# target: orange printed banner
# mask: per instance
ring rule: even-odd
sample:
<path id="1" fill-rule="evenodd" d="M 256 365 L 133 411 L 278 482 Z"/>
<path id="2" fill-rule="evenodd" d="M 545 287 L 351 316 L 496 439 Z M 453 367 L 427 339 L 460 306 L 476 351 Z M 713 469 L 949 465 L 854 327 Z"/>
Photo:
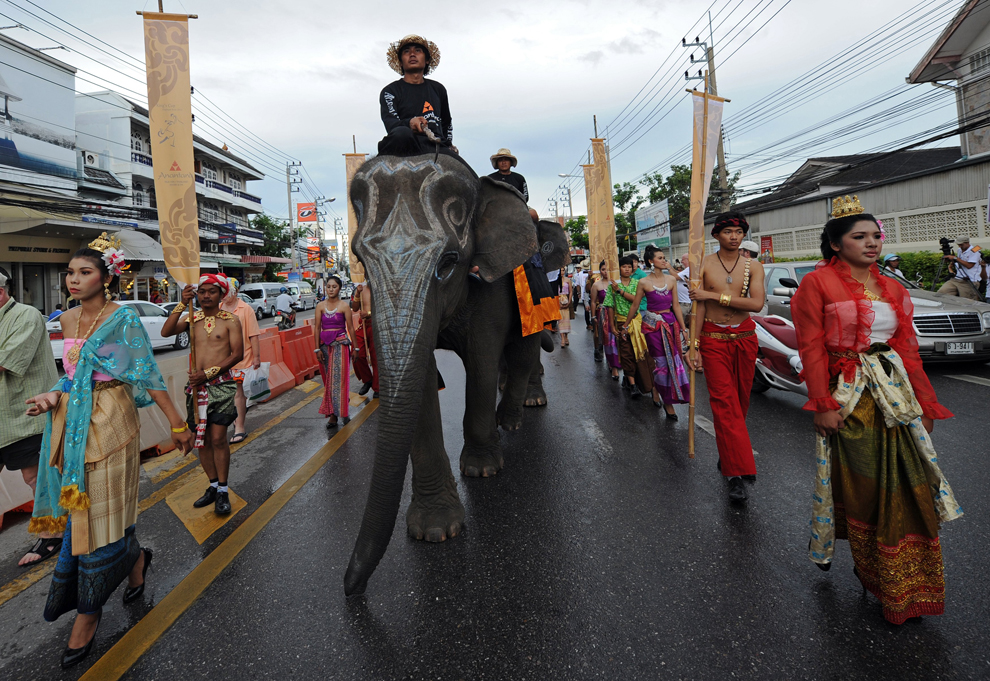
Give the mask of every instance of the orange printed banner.
<path id="1" fill-rule="evenodd" d="M 188 34 L 188 17 L 184 15 L 145 12 L 143 16 L 145 42 L 150 132 L 155 192 L 165 264 L 174 279 L 182 284 L 197 284 L 200 276 L 200 251 L 193 146 Z"/>
<path id="2" fill-rule="evenodd" d="M 352 179 L 365 160 L 367 155 L 363 153 L 345 153 L 345 165 L 346 185 L 348 198 L 347 205 L 348 233 L 348 244 L 353 245 L 357 227 L 357 219 L 351 202 L 349 192 Z M 365 283 L 365 274 L 363 265 L 354 257 L 349 259 L 350 265 L 350 279 L 355 283 Z"/>
<path id="3" fill-rule="evenodd" d="M 297 223 L 306 222 L 318 222 L 318 217 L 315 203 L 297 203 Z"/>
<path id="4" fill-rule="evenodd" d="M 591 171 L 591 202 L 588 207 L 589 238 L 593 261 L 598 262 L 605 259 L 610 280 L 619 280 L 619 271 L 612 189 L 609 166 L 603 138 L 592 138 L 592 154 L 594 162 Z"/>

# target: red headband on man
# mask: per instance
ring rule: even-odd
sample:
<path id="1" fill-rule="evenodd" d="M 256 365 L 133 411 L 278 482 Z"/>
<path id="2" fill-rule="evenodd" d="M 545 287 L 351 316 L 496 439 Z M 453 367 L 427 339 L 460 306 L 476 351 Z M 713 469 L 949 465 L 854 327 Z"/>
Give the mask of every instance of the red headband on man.
<path id="1" fill-rule="evenodd" d="M 749 229 L 749 225 L 745 218 L 737 217 L 726 217 L 722 218 L 716 219 L 711 232 L 712 236 L 716 235 L 723 229 L 727 227 L 742 227 L 745 234 Z"/>
<path id="2" fill-rule="evenodd" d="M 205 284 L 218 286 L 223 296 L 226 296 L 230 288 L 230 284 L 226 276 L 222 274 L 205 274 L 200 277 L 199 285 L 201 286 Z"/>

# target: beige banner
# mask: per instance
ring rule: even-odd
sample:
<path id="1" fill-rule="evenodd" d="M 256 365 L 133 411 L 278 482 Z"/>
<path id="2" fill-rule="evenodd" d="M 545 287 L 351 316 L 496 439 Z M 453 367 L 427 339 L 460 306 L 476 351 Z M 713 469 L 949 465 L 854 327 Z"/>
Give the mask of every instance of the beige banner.
<path id="1" fill-rule="evenodd" d="M 606 260 L 609 275 L 612 280 L 619 280 L 618 257 L 614 216 L 614 208 L 609 166 L 603 138 L 592 138 L 592 152 L 594 163 L 591 173 L 591 187 L 590 192 L 593 198 L 594 209 L 589 205 L 589 239 L 593 257 L 598 262 Z M 594 224 L 590 218 L 594 214 Z"/>
<path id="2" fill-rule="evenodd" d="M 594 273 L 598 273 L 599 269 L 598 265 L 602 259 L 602 255 L 596 251 L 591 241 L 592 225 L 594 218 L 594 208 L 595 204 L 592 189 L 592 173 L 594 166 L 590 164 L 580 166 L 583 170 L 585 190 L 586 194 L 586 213 L 587 229 L 589 236 L 589 257 L 591 261 L 591 268 Z"/>
<path id="3" fill-rule="evenodd" d="M 194 161 L 188 39 L 188 19 L 186 15 L 147 13 L 143 13 L 145 41 L 150 132 L 154 179 L 162 245 L 166 266 L 175 280 L 182 283 L 199 283 L 200 254 Z"/>
<path id="4" fill-rule="evenodd" d="M 717 152 L 724 102 L 721 98 L 694 91 L 693 96 L 694 115 L 693 134 L 693 153 L 690 204 L 689 243 L 689 259 L 691 287 L 695 288 L 700 284 L 701 266 L 705 253 L 705 238 L 704 219 Z"/>
<path id="5" fill-rule="evenodd" d="M 353 252 L 354 238 L 358 227 L 357 220 L 350 198 L 350 187 L 352 178 L 365 161 L 367 155 L 363 153 L 345 153 L 345 166 L 347 197 L 348 247 L 352 250 L 347 255 L 350 266 L 350 278 L 354 283 L 365 283 L 365 274 L 363 265 L 359 262 Z"/>

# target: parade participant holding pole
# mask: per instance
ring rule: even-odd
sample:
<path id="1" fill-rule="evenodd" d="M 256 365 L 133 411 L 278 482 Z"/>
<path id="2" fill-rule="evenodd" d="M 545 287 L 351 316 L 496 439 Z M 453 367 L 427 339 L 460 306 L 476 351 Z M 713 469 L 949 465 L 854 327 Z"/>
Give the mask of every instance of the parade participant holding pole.
<path id="1" fill-rule="evenodd" d="M 228 278 L 230 289 L 220 305 L 222 309 L 235 315 L 240 323 L 242 335 L 243 359 L 231 369 L 231 373 L 240 378 L 237 384 L 235 399 L 237 417 L 234 423 L 234 434 L 228 443 L 237 444 L 244 441 L 248 435 L 246 425 L 247 400 L 243 387 L 244 372 L 249 368 L 257 370 L 261 364 L 260 335 L 261 333 L 254 310 L 238 297 L 239 281 L 234 278 Z"/>
<path id="2" fill-rule="evenodd" d="M 136 408 L 156 403 L 171 425 L 173 443 L 183 452 L 191 451 L 192 435 L 171 401 L 151 351 L 151 343 L 134 307 L 112 304 L 110 288 L 123 266 L 123 255 L 105 234 L 75 253 L 67 268 L 66 287 L 81 304 L 58 318 L 64 334 L 63 363 L 66 375 L 51 391 L 28 399 L 30 417 L 48 413 L 41 449 L 41 457 L 30 532 L 66 532 L 43 614 L 48 622 L 69 611 L 78 611 L 62 662 L 64 668 L 82 661 L 91 649 L 105 603 L 123 579 L 129 579 L 123 600 L 127 604 L 143 594 L 145 573 L 152 560 L 152 551 L 141 548 L 135 535 L 140 471 L 140 420 Z"/>
<path id="3" fill-rule="evenodd" d="M 719 251 L 704 258 L 701 270 L 701 286 L 690 291 L 690 298 L 698 303 L 696 318 L 701 323 L 699 344 L 700 356 L 693 352 L 692 366 L 704 369 L 719 455 L 719 467 L 729 484 L 729 499 L 743 502 L 747 497 L 741 476 L 756 476 L 756 468 L 749 436 L 745 422 L 753 381 L 758 344 L 750 313 L 762 310 L 765 297 L 763 267 L 757 260 L 743 257 L 739 249 L 750 227 L 742 214 L 731 212 L 717 216 L 711 232 L 719 244 Z"/>
<path id="4" fill-rule="evenodd" d="M 831 566 L 835 539 L 849 539 L 856 574 L 863 585 L 880 600 L 886 620 L 898 625 L 913 617 L 944 613 L 943 560 L 938 536 L 939 524 L 963 515 L 940 469 L 929 436 L 935 420 L 953 416 L 939 402 L 922 366 L 912 322 L 913 299 L 896 280 L 881 275 L 876 263 L 882 244 L 880 226 L 872 215 L 865 213 L 856 196 L 834 199 L 831 219 L 826 223 L 821 239 L 822 262 L 804 278 L 792 302 L 792 311 L 809 399 L 804 409 L 815 413 L 817 471 L 811 524 L 810 559 L 825 571 Z"/>
<path id="5" fill-rule="evenodd" d="M 624 375 L 628 382 L 632 398 L 636 398 L 653 390 L 652 369 L 649 365 L 646 340 L 641 330 L 641 317 L 637 309 L 632 311 L 630 304 L 636 293 L 638 282 L 632 278 L 634 263 L 630 257 L 624 257 L 619 260 L 620 270 L 620 282 L 611 282 L 602 304 L 608 311 L 609 325 L 616 339 L 619 359 Z"/>
<path id="6" fill-rule="evenodd" d="M 603 260 L 600 264 L 598 278 L 591 286 L 589 293 L 592 309 L 591 311 L 595 326 L 595 360 L 600 362 L 603 356 L 606 360 L 612 380 L 618 380 L 620 364 L 617 345 L 609 318 L 609 310 L 604 305 L 610 283 L 608 276 L 607 263 Z"/>
<path id="7" fill-rule="evenodd" d="M 436 69 L 440 59 L 440 49 L 431 41 L 417 35 L 409 35 L 391 44 L 386 54 L 389 66 L 403 77 L 383 88 L 380 95 L 381 117 L 388 135 L 379 142 L 379 154 L 403 155 L 434 152 L 438 145 L 453 148 L 450 110 L 445 87 L 438 82 L 424 77 Z"/>
<path id="8" fill-rule="evenodd" d="M 685 327 L 681 309 L 675 300 L 676 277 L 663 271 L 669 267 L 664 252 L 651 245 L 646 248 L 644 253 L 646 260 L 653 268 L 649 275 L 639 280 L 635 296 L 630 305 L 631 309 L 637 309 L 641 300 L 647 301 L 647 310 L 642 313 L 642 328 L 650 354 L 656 364 L 653 373 L 653 400 L 656 407 L 663 406 L 668 420 L 679 420 L 672 404 L 687 404 L 689 396 L 689 375 L 682 358 L 682 335 Z"/>
<path id="9" fill-rule="evenodd" d="M 340 278 L 331 275 L 325 282 L 326 299 L 318 304 L 314 312 L 314 332 L 320 371 L 324 386 L 324 394 L 319 413 L 328 416 L 326 429 L 328 433 L 338 425 L 338 417 L 343 419 L 345 425 L 349 420 L 349 396 L 350 348 L 355 346 L 355 335 L 351 320 L 351 311 L 349 305 L 341 300 L 339 296 L 342 285 Z"/>
<path id="10" fill-rule="evenodd" d="M 196 294 L 201 309 L 194 313 L 191 338 L 195 360 L 189 372 L 189 383 L 186 388 L 187 402 L 187 423 L 195 432 L 195 446 L 198 450 L 201 464 L 211 483 L 202 497 L 194 502 L 193 507 L 200 508 L 213 503 L 215 514 L 225 515 L 231 512 L 227 483 L 230 459 L 227 428 L 237 417 L 235 398 L 238 380 L 230 370 L 243 359 L 243 344 L 241 326 L 236 316 L 219 308 L 229 289 L 229 282 L 224 274 L 207 274 L 200 277 L 198 292 L 190 284 L 183 289 L 181 305 L 176 306 L 162 328 L 163 338 L 189 330 L 189 322 L 180 315 Z"/>

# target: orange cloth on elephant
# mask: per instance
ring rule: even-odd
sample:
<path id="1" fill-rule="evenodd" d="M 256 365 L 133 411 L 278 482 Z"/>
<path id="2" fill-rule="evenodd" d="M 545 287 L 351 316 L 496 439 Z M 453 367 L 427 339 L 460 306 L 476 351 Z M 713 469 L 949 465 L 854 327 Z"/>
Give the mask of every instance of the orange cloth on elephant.
<path id="1" fill-rule="evenodd" d="M 562 319 L 557 296 L 553 296 L 541 298 L 539 305 L 534 304 L 532 293 L 523 264 L 513 270 L 513 278 L 522 326 L 522 335 L 527 336 L 537 333 L 543 330 L 545 324 Z"/>

